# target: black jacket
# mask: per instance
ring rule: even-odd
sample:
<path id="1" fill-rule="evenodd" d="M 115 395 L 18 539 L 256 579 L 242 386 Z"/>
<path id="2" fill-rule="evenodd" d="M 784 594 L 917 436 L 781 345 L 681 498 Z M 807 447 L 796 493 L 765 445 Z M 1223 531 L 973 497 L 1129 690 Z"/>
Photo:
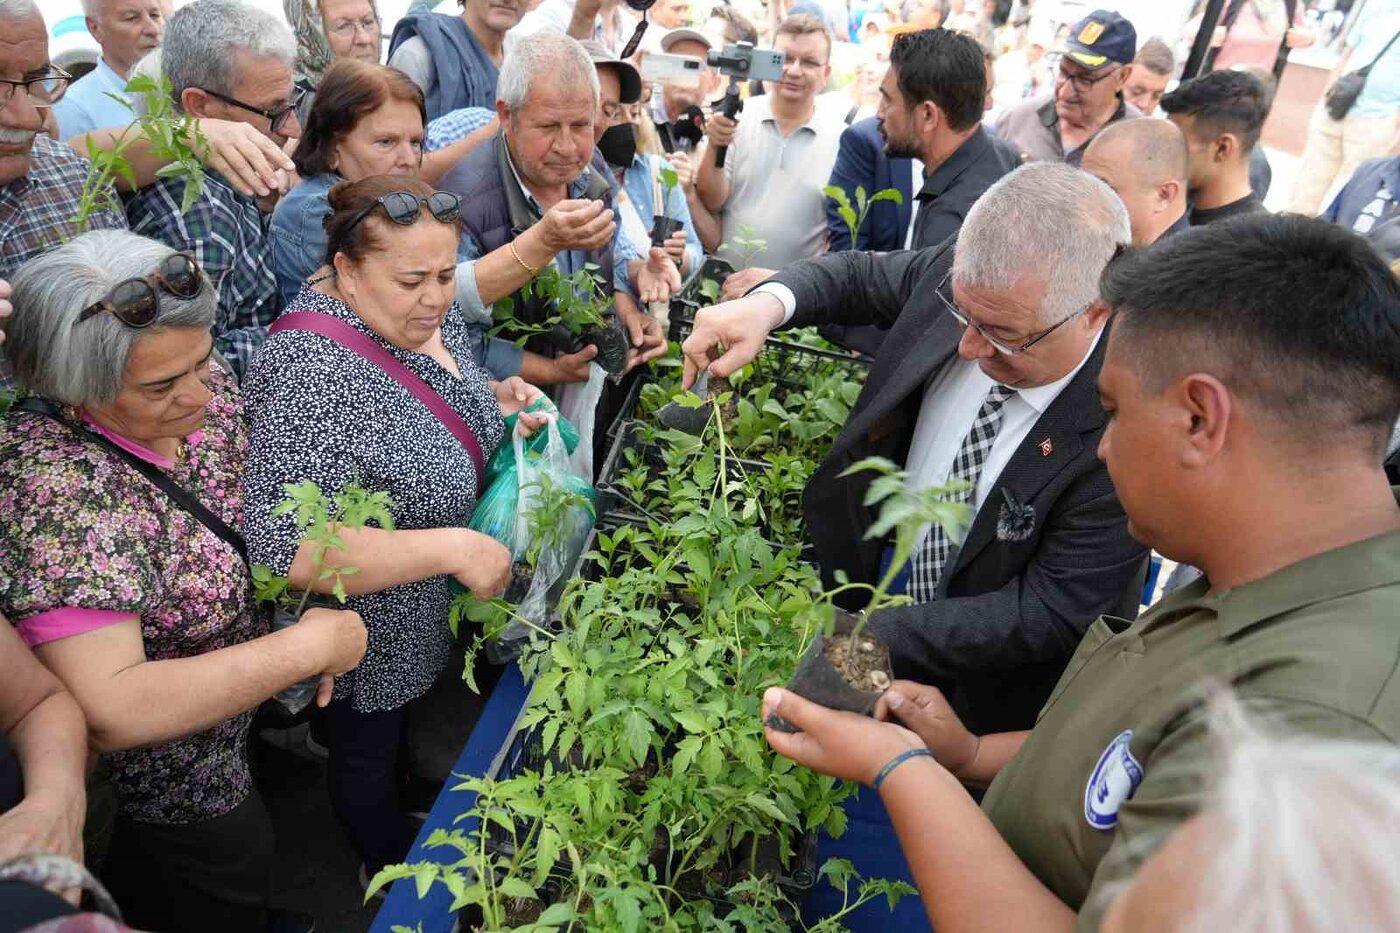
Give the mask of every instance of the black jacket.
<path id="1" fill-rule="evenodd" d="M 1138 605 L 1147 549 L 1132 540 L 1108 473 L 1095 452 L 1106 421 L 1095 388 L 1107 341 L 1106 335 L 1085 365 L 1038 420 L 997 481 L 941 581 L 938 598 L 927 603 L 877 612 L 869 626 L 891 645 L 896 675 L 941 686 L 969 727 L 979 732 L 1029 729 L 1088 625 L 1103 612 L 1134 618 Z M 775 277 L 798 298 L 792 326 L 850 322 L 857 316 L 884 322 L 892 328 L 845 426 L 806 489 L 805 510 L 810 536 L 826 573 L 843 570 L 852 580 L 873 582 L 885 542 L 862 539 L 874 516 L 862 503 L 869 478 L 839 476 L 852 462 L 876 454 L 904 464 L 928 380 L 955 359 L 961 329 L 934 293 L 952 263 L 954 240 L 931 249 L 884 254 L 846 252 L 796 263 Z M 1006 489 L 1017 504 L 1034 509 L 1034 525 L 1025 540 L 1008 540 L 996 529 Z"/>

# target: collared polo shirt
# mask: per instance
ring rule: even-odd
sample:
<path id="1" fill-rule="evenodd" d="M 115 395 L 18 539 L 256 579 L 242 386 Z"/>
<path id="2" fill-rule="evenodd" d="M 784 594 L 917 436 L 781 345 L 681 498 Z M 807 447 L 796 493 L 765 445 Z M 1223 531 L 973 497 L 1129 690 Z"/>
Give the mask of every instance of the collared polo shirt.
<path id="1" fill-rule="evenodd" d="M 95 67 L 87 74 L 73 83 L 53 109 L 58 123 L 61 138 L 65 140 L 98 129 L 127 127 L 135 118 L 135 111 L 117 100 L 112 95 L 131 104 L 135 97 L 125 92 L 126 82 L 100 57 Z"/>
<path id="2" fill-rule="evenodd" d="M 721 214 L 722 242 L 727 245 L 718 253 L 728 259 L 741 259 L 744 252 L 735 241 L 744 226 L 752 228 L 752 238 L 765 241 L 765 248 L 754 253 L 749 265 L 767 268 L 782 268 L 793 262 L 821 254 L 826 246 L 826 201 L 822 189 L 830 177 L 845 124 L 815 107 L 809 120 L 785 138 L 771 112 L 771 100 L 767 95 L 746 100 L 735 139 L 728 151 L 724 169 L 732 187 Z"/>
<path id="3" fill-rule="evenodd" d="M 1017 756 L 999 774 L 984 799 L 983 809 L 1021 860 L 1049 889 L 1079 913 L 1079 930 L 1096 931 L 1107 904 L 1103 895 L 1134 874 L 1174 828 L 1202 808 L 1218 771 L 1203 700 L 1210 685 L 1230 687 L 1246 709 L 1285 734 L 1391 742 L 1400 740 L 1400 625 L 1400 531 L 1317 554 L 1229 591 L 1211 592 L 1203 578 L 1170 594 L 1133 623 L 1104 616 L 1090 627 Z"/>
<path id="4" fill-rule="evenodd" d="M 1065 152 L 1059 131 L 1059 119 L 1055 107 L 1054 91 L 1047 96 L 1023 101 L 1008 109 L 998 120 L 995 127 L 997 135 L 1019 151 L 1025 161 L 1057 161 L 1079 168 L 1085 150 L 1093 137 L 1070 152 Z M 1120 97 L 1117 109 L 1105 127 L 1121 120 L 1141 117 L 1141 112 Z"/>

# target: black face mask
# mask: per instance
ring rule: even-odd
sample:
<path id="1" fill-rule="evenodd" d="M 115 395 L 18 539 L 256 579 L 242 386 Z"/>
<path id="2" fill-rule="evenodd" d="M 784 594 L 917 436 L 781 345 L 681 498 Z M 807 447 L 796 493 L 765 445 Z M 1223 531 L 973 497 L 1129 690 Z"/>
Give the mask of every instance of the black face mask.
<path id="1" fill-rule="evenodd" d="M 619 168 L 626 168 L 631 166 L 637 150 L 637 142 L 635 128 L 631 123 L 621 123 L 608 128 L 596 144 L 609 165 Z"/>

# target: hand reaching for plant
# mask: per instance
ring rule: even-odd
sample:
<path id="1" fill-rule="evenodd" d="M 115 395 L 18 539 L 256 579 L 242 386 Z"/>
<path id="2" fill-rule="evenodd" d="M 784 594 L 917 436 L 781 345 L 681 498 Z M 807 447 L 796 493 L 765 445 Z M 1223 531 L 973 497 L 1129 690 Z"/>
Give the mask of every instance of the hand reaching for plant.
<path id="1" fill-rule="evenodd" d="M 924 744 L 947 769 L 956 776 L 975 760 L 980 740 L 966 728 L 938 687 L 897 679 L 877 702 L 875 716 L 880 719 L 889 719 L 891 714 L 920 737 Z"/>
<path id="2" fill-rule="evenodd" d="M 643 305 L 669 301 L 672 294 L 680 289 L 682 283 L 678 268 L 668 255 L 666 250 L 658 247 L 652 247 L 644 264 L 635 270 L 635 275 L 638 299 Z"/>
<path id="3" fill-rule="evenodd" d="M 598 347 L 591 344 L 572 354 L 561 354 L 550 361 L 554 377 L 546 384 L 557 384 L 587 382 L 589 376 L 589 369 L 592 362 L 598 354 Z"/>
<path id="4" fill-rule="evenodd" d="M 820 773 L 869 785 L 884 765 L 904 751 L 924 747 L 922 740 L 912 731 L 891 723 L 879 723 L 859 714 L 828 709 L 785 689 L 771 688 L 764 693 L 762 715 L 765 723 L 770 715 L 776 714 L 802 731 L 787 733 L 765 726 L 765 737 L 772 748 L 781 755 Z"/>
<path id="5" fill-rule="evenodd" d="M 700 372 L 708 368 L 713 377 L 726 378 L 754 359 L 769 333 L 783 322 L 784 310 L 781 300 L 771 294 L 755 293 L 733 301 L 702 309 L 696 314 L 691 334 L 682 345 L 684 364 L 682 388 L 689 389 Z"/>
<path id="6" fill-rule="evenodd" d="M 324 708 L 331 700 L 334 677 L 352 670 L 363 657 L 367 649 L 367 631 L 359 614 L 353 611 L 313 608 L 307 610 L 291 631 L 303 629 L 312 636 L 320 647 L 319 662 L 321 673 L 316 696 L 316 704 Z"/>
<path id="7" fill-rule="evenodd" d="M 490 536 L 467 529 L 462 529 L 465 546 L 459 549 L 458 566 L 452 575 L 478 599 L 491 599 L 503 593 L 510 579 L 512 558 L 509 550 Z"/>
<path id="8" fill-rule="evenodd" d="M 734 272 L 725 279 L 721 292 L 721 300 L 730 301 L 742 297 L 751 289 L 775 274 L 777 270 L 754 267 Z"/>
<path id="9" fill-rule="evenodd" d="M 546 212 L 537 226 L 545 246 L 554 253 L 566 250 L 596 251 L 610 245 L 616 228 L 613 211 L 605 209 L 602 200 L 569 199 L 558 202 Z"/>
<path id="10" fill-rule="evenodd" d="M 199 128 L 208 143 L 207 151 L 200 154 L 205 164 L 225 177 L 241 194 L 263 198 L 275 193 L 285 193 L 295 175 L 295 166 L 285 152 L 265 135 L 246 123 L 207 118 L 199 120 Z"/>
<path id="11" fill-rule="evenodd" d="M 667 349 L 667 342 L 659 321 L 647 313 L 627 307 L 620 301 L 617 305 L 617 312 L 627 331 L 631 349 L 628 356 L 628 371 L 637 366 L 663 355 Z"/>

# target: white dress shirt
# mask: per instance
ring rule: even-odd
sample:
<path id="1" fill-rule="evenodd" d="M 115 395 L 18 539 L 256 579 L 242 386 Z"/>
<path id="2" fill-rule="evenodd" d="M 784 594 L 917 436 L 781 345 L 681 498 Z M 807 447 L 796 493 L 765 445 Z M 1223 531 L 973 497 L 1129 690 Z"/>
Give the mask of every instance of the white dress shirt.
<path id="1" fill-rule="evenodd" d="M 917 197 L 922 188 L 925 181 L 924 172 L 924 163 L 915 157 L 911 162 L 911 180 L 910 185 L 911 211 L 903 246 L 904 250 L 912 248 L 915 226 L 920 204 Z"/>

